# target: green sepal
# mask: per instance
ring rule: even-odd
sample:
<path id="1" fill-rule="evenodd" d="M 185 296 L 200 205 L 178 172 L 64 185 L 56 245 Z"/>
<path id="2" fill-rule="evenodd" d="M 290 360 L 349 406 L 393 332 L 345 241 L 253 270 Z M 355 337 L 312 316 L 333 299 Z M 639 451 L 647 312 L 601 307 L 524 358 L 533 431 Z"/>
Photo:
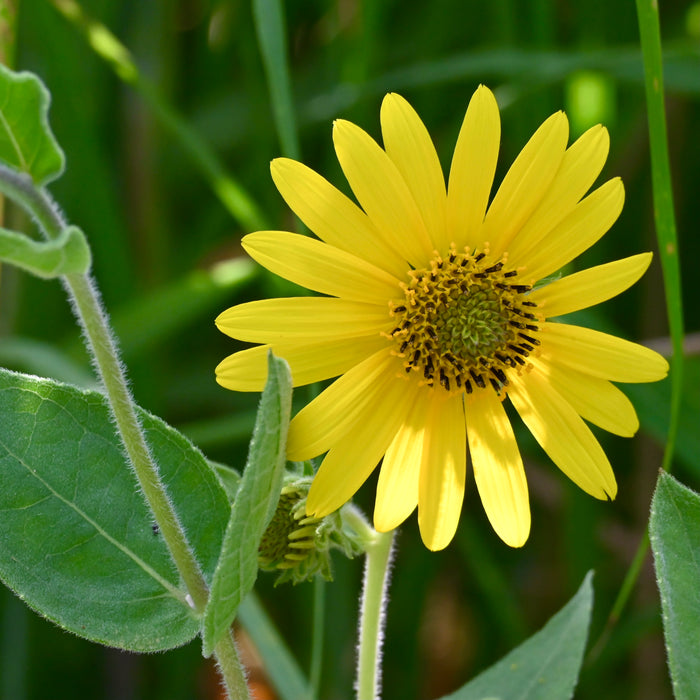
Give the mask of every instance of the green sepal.
<path id="1" fill-rule="evenodd" d="M 204 655 L 209 656 L 222 636 L 229 628 L 243 599 L 252 589 L 257 577 L 259 543 L 275 511 L 280 495 L 286 461 L 286 442 L 291 409 L 292 382 L 289 367 L 283 359 L 276 358 L 270 353 L 268 359 L 268 377 L 258 410 L 246 466 L 235 498 L 211 588 L 210 597 L 205 610 L 202 630 Z"/>
<path id="2" fill-rule="evenodd" d="M 28 72 L 14 72 L 0 64 L 0 160 L 22 173 L 27 173 L 37 186 L 42 186 L 57 178 L 63 172 L 65 163 L 64 155 L 51 130 L 48 120 L 48 110 L 50 102 L 50 94 L 38 77 Z"/>
<path id="3" fill-rule="evenodd" d="M 76 273 L 81 274 L 88 272 L 91 266 L 91 253 L 84 234 L 77 226 L 67 226 L 61 232 L 58 238 L 52 240 L 39 242 L 29 238 L 26 235 L 0 228 L 0 259 L 23 269 L 38 277 L 49 279 L 63 275 Z"/>
<path id="4" fill-rule="evenodd" d="M 199 631 L 200 625 L 186 599 L 186 595 L 166 546 L 127 463 L 103 394 L 0 369 L 0 475 L 0 578 L 31 607 L 60 626 L 88 640 L 132 651 L 157 651 L 188 643 Z M 208 583 L 212 579 L 229 513 L 227 496 L 201 453 L 183 436 L 157 418 L 141 410 L 138 414 L 164 483 Z"/>
<path id="5" fill-rule="evenodd" d="M 649 532 L 658 584 L 661 596 L 665 640 L 675 700 L 697 700 L 700 696 L 700 585 L 700 495 L 692 491 L 665 472 L 661 472 L 652 502 L 649 526 Z"/>
<path id="6" fill-rule="evenodd" d="M 454 693 L 443 697 L 441 700 L 561 700 L 572 697 L 583 659 L 593 603 L 592 572 L 588 572 L 578 591 L 565 607 L 552 617 L 543 628 L 499 661 Z"/>

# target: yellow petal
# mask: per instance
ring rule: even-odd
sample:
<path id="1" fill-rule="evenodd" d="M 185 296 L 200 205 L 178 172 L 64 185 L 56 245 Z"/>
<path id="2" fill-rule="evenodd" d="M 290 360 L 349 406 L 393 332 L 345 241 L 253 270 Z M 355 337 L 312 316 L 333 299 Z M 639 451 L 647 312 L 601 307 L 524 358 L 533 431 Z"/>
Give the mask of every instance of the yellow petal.
<path id="1" fill-rule="evenodd" d="M 548 318 L 570 313 L 601 303 L 623 292 L 633 284 L 644 274 L 652 259 L 652 253 L 644 253 L 591 268 L 575 273 L 535 290 L 529 295 L 529 299 L 538 304 L 538 311 Z"/>
<path id="2" fill-rule="evenodd" d="M 299 162 L 284 158 L 278 158 L 271 163 L 272 178 L 281 195 L 296 214 L 316 235 L 327 243 L 359 257 L 378 266 L 396 276 L 405 277 L 406 265 L 404 258 L 385 244 L 365 213 L 347 197 L 316 172 Z"/>
<path id="3" fill-rule="evenodd" d="M 377 305 L 324 297 L 297 297 L 260 300 L 237 305 L 220 314 L 215 322 L 219 330 L 236 339 L 257 343 L 273 343 L 287 341 L 303 341 L 314 342 L 321 338 L 326 340 L 374 335 L 391 328 L 388 305 Z"/>
<path id="4" fill-rule="evenodd" d="M 309 515 L 322 517 L 334 511 L 348 501 L 376 467 L 405 418 L 412 400 L 411 390 L 417 388 L 416 384 L 394 379 L 385 386 L 383 392 L 375 394 L 372 404 L 364 403 L 355 423 L 351 425 L 335 440 L 314 479 L 308 495 L 306 509 Z"/>
<path id="5" fill-rule="evenodd" d="M 572 481 L 589 494 L 600 499 L 614 498 L 617 492 L 616 481 L 608 460 L 597 440 L 572 406 L 556 392 L 546 378 L 534 370 L 509 386 L 508 395 L 523 421 L 535 438 L 552 460 Z"/>
<path id="6" fill-rule="evenodd" d="M 357 126 L 344 120 L 337 120 L 334 124 L 333 137 L 337 156 L 346 177 L 356 197 L 387 245 L 415 267 L 424 267 L 432 256 L 433 246 L 415 200 L 396 166 L 389 157 L 369 135 Z"/>
<path id="7" fill-rule="evenodd" d="M 378 481 L 374 514 L 374 528 L 381 532 L 386 532 L 395 528 L 405 520 L 417 506 L 419 491 L 419 479 L 425 441 L 427 415 L 431 402 L 420 396 L 410 407 L 406 419 L 397 432 L 384 457 Z"/>
<path id="8" fill-rule="evenodd" d="M 668 363 L 660 354 L 641 345 L 604 333 L 590 329 L 566 324 L 545 322 L 541 327 L 540 337 L 542 358 L 595 377 L 623 383 L 651 382 L 662 379 L 668 374 Z"/>
<path id="9" fill-rule="evenodd" d="M 452 539 L 457 527 L 464 497 L 466 462 L 466 435 L 463 404 L 461 395 L 445 399 L 440 392 L 432 391 L 431 402 L 426 420 L 426 434 L 419 483 L 419 496 L 418 519 L 422 539 L 427 548 L 435 551 L 445 548 Z"/>
<path id="10" fill-rule="evenodd" d="M 465 405 L 468 442 L 476 485 L 485 510 L 492 527 L 502 540 L 511 547 L 520 547 L 525 543 L 529 535 L 531 523 L 527 482 L 521 458 L 511 424 L 501 402 L 494 391 L 482 391 L 466 397 Z"/>
<path id="11" fill-rule="evenodd" d="M 553 362 L 547 362 L 531 356 L 530 360 L 538 372 L 549 381 L 559 394 L 586 420 L 611 433 L 630 438 L 638 430 L 639 422 L 634 407 L 624 393 L 608 381 L 578 372 L 568 367 L 562 368 Z"/>
<path id="12" fill-rule="evenodd" d="M 388 341 L 380 335 L 370 337 L 320 342 L 313 344 L 304 343 L 300 344 L 286 343 L 258 346 L 238 352 L 224 359 L 216 368 L 216 378 L 218 383 L 228 389 L 238 391 L 262 391 L 267 380 L 267 353 L 271 348 L 275 355 L 282 357 L 289 363 L 295 387 L 339 376 L 386 346 Z"/>
<path id="13" fill-rule="evenodd" d="M 568 136 L 568 121 L 564 112 L 557 112 L 546 120 L 538 129 L 520 153 L 506 175 L 487 212 L 481 235 L 482 241 L 490 243 L 491 258 L 498 259 L 543 199 L 559 168 L 565 153 Z"/>
<path id="14" fill-rule="evenodd" d="M 360 425 L 359 419 L 379 401 L 385 393 L 404 392 L 410 396 L 414 382 L 396 377 L 401 365 L 390 353 L 390 349 L 383 349 L 350 369 L 301 410 L 292 420 L 290 424 L 287 447 L 288 460 L 301 461 L 326 452 L 348 432 Z"/>
<path id="15" fill-rule="evenodd" d="M 389 299 L 403 295 L 396 278 L 383 270 L 349 253 L 309 237 L 281 231 L 262 231 L 245 236 L 242 240 L 243 247 L 250 256 L 273 273 L 314 291 L 354 301 L 378 304 L 387 303 Z"/>
<path id="16" fill-rule="evenodd" d="M 449 177 L 448 189 L 446 238 L 442 242 L 442 247 L 454 242 L 459 250 L 468 245 L 473 249 L 482 242 L 478 237 L 487 207 L 497 162 L 500 142 L 500 115 L 494 95 L 488 88 L 482 85 L 476 91 L 471 99 L 459 134 L 452 161 Z"/>
<path id="17" fill-rule="evenodd" d="M 526 266 L 521 278 L 525 281 L 534 282 L 555 272 L 591 246 L 603 236 L 617 219 L 622 209 L 624 201 L 624 187 L 619 177 L 607 182 L 581 201 L 565 219 L 558 224 L 546 237 L 516 260 L 514 256 L 509 257 L 511 264 Z"/>
<path id="18" fill-rule="evenodd" d="M 381 120 L 382 134 L 385 150 L 401 174 L 417 205 L 434 247 L 440 248 L 442 253 L 446 253 L 449 247 L 449 240 L 445 246 L 446 217 L 446 194 L 444 178 L 440 162 L 429 134 L 425 126 L 409 103 L 399 95 L 391 93 L 384 98 L 381 108 Z"/>
<path id="19" fill-rule="evenodd" d="M 573 144 L 567 149 L 553 181 L 537 208 L 516 236 L 507 246 L 509 258 L 516 266 L 544 239 L 548 236 L 549 232 L 567 216 L 592 185 L 602 169 L 609 151 L 609 134 L 603 126 L 597 125 L 588 130 Z"/>

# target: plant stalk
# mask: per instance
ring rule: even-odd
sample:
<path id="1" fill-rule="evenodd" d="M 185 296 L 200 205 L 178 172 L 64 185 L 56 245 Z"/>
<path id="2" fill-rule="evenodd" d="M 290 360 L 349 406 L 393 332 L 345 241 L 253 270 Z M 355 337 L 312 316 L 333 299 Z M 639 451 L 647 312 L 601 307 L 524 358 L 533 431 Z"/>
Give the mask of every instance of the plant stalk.
<path id="1" fill-rule="evenodd" d="M 636 0 L 636 5 L 644 69 L 651 164 L 653 206 L 656 232 L 663 277 L 673 353 L 671 360 L 671 392 L 669 425 L 662 465 L 664 471 L 671 471 L 680 418 L 683 387 L 684 356 L 683 349 L 684 325 L 678 244 L 676 229 L 665 111 L 662 50 L 658 4 L 658 0 Z M 649 547 L 649 536 L 645 531 L 626 575 L 600 638 L 591 653 L 599 654 L 622 613 L 638 578 Z"/>
<path id="2" fill-rule="evenodd" d="M 381 656 L 388 595 L 387 595 L 394 538 L 394 532 L 378 533 L 371 528 L 360 513 L 347 509 L 345 519 L 366 541 L 366 555 L 359 624 L 357 682 L 356 682 L 357 700 L 379 700 L 381 691 Z"/>
<path id="3" fill-rule="evenodd" d="M 186 602 L 198 613 L 203 613 L 208 599 L 208 589 L 200 568 L 173 507 L 147 444 L 127 382 L 114 338 L 100 300 L 100 296 L 93 278 L 88 273 L 64 275 L 62 280 L 84 334 L 87 347 L 103 385 L 108 402 L 127 456 L 189 595 Z M 53 203 L 44 189 L 37 188 L 29 177 L 0 164 L 0 192 L 13 199 L 31 215 L 49 241 L 58 238 L 66 224 L 57 206 Z M 229 634 L 217 647 L 215 651 L 224 682 L 232 700 L 245 700 L 249 697 L 244 674 L 239 662 L 233 639 Z"/>
<path id="4" fill-rule="evenodd" d="M 64 282 L 78 317 L 107 395 L 117 428 L 144 495 L 153 512 L 156 521 L 190 595 L 194 609 L 199 612 L 203 611 L 208 597 L 208 591 L 199 567 L 169 498 L 145 439 L 117 352 L 115 344 L 94 283 L 89 275 L 65 275 Z"/>
<path id="5" fill-rule="evenodd" d="M 219 670 L 228 696 L 230 700 L 250 700 L 250 696 L 243 667 L 240 662 L 234 638 L 232 628 L 217 644 L 214 652 Z"/>

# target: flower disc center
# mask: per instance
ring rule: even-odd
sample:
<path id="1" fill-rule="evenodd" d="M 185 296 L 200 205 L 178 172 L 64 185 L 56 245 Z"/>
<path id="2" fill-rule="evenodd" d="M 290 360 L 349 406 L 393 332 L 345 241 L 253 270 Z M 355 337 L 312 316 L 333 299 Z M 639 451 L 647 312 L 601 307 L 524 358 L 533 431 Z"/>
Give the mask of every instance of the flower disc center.
<path id="1" fill-rule="evenodd" d="M 398 355 L 403 359 L 406 372 L 419 371 L 428 385 L 433 386 L 437 383 L 447 391 L 465 391 L 470 394 L 475 388 L 484 388 L 489 384 L 498 394 L 508 382 L 505 370 L 525 366 L 527 357 L 539 343 L 536 336 L 539 329 L 533 309 L 536 305 L 525 297 L 532 287 L 513 283 L 517 271 L 503 271 L 504 261 L 484 264 L 485 253 L 458 252 L 453 248 L 446 258 L 438 256 L 431 261 L 429 268 L 410 271 L 411 281 L 404 286 L 405 302 L 390 308 L 398 324 L 391 334 L 398 346 Z"/>
<path id="2" fill-rule="evenodd" d="M 470 285 L 466 294 L 453 290 L 448 298 L 445 307 L 437 309 L 432 319 L 437 333 L 439 350 L 452 353 L 458 358 L 478 362 L 479 357 L 490 354 L 514 335 L 508 324 L 508 314 L 503 313 L 499 296 L 487 282 L 479 285 Z"/>

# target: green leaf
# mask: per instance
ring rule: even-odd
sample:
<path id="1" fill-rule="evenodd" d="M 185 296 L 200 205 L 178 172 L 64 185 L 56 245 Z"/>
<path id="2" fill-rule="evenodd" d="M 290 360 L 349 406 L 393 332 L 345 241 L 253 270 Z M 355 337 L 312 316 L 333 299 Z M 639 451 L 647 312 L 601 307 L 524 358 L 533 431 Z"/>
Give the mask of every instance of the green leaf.
<path id="1" fill-rule="evenodd" d="M 260 402 L 247 462 L 231 513 L 204 617 L 203 644 L 205 657 L 211 654 L 218 641 L 230 626 L 243 599 L 252 589 L 258 573 L 258 547 L 263 534 L 274 513 L 280 494 L 286 459 L 286 441 L 291 408 L 291 376 L 287 362 L 269 355 L 268 362 L 268 380 Z"/>
<path id="2" fill-rule="evenodd" d="M 592 572 L 589 571 L 577 593 L 566 606 L 547 622 L 542 629 L 498 662 L 451 695 L 445 697 L 441 700 L 483 700 L 487 698 L 495 700 L 562 700 L 572 697 L 581 665 L 585 648 L 593 601 Z"/>
<path id="3" fill-rule="evenodd" d="M 187 603 L 174 565 L 125 459 L 103 395 L 0 369 L 0 475 L 0 578 L 33 608 L 62 627 L 92 641 L 134 651 L 163 650 L 186 643 L 196 635 L 200 627 Z M 208 581 L 212 578 L 229 513 L 227 497 L 203 456 L 178 432 L 144 411 L 138 413 L 170 496 Z"/>
<path id="4" fill-rule="evenodd" d="M 91 265 L 91 253 L 83 232 L 75 226 L 68 226 L 62 230 L 58 238 L 52 240 L 40 242 L 30 239 L 26 235 L 0 228 L 0 258 L 41 278 L 48 279 L 67 274 L 88 272 Z"/>
<path id="5" fill-rule="evenodd" d="M 697 700 L 700 696 L 700 582 L 700 496 L 683 485 L 665 472 L 661 471 L 652 503 L 649 527 L 650 538 L 661 597 L 666 646 L 674 692 L 675 700 Z"/>
<path id="6" fill-rule="evenodd" d="M 48 122 L 49 92 L 35 75 L 26 72 L 16 73 L 0 64 L 0 159 L 17 170 L 30 175 L 35 184 L 41 186 L 58 177 L 64 170 L 64 155 L 51 130 Z"/>

